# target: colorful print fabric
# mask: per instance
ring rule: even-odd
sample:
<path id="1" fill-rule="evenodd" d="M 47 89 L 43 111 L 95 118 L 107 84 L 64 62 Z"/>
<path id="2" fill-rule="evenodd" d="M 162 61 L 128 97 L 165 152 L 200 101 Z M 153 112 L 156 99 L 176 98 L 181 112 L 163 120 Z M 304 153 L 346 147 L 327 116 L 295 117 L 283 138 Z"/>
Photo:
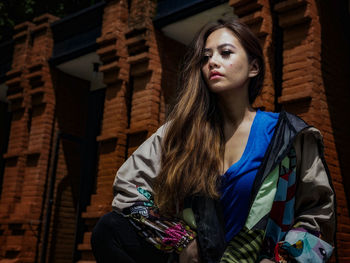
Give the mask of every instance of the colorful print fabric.
<path id="1" fill-rule="evenodd" d="M 284 238 L 288 230 L 291 229 L 294 222 L 294 205 L 295 201 L 296 179 L 296 157 L 294 149 L 292 149 L 287 157 L 280 163 L 279 172 L 279 177 L 277 186 L 277 190 L 267 224 L 266 230 L 265 245 L 264 249 L 270 252 L 271 255 L 274 250 L 274 247 L 276 243 Z"/>
<path id="2" fill-rule="evenodd" d="M 175 252 L 180 253 L 196 236 L 195 232 L 181 220 L 172 218 L 170 219 L 160 216 L 158 209 L 154 204 L 153 197 L 151 193 L 139 187 L 136 189 L 149 200 L 146 202 L 140 202 L 129 208 L 123 210 L 123 215 L 129 218 L 129 220 L 135 228 L 140 236 L 141 236 L 147 241 L 155 246 L 156 248 L 166 252 Z"/>
<path id="3" fill-rule="evenodd" d="M 223 263 L 248 262 L 258 262 L 265 258 L 281 263 L 304 262 L 310 262 L 317 263 L 326 262 L 332 253 L 333 247 L 319 238 L 319 233 L 312 233 L 300 228 L 292 228 L 297 226 L 294 221 L 294 210 L 296 186 L 296 157 L 295 150 L 292 148 L 289 153 L 282 161 L 277 168 L 272 171 L 272 175 L 278 172 L 278 176 L 272 176 L 277 182 L 274 189 L 275 193 L 273 200 L 271 209 L 267 215 L 260 215 L 261 223 L 268 216 L 265 230 L 258 229 L 259 227 L 252 226 L 250 230 L 246 227 L 241 230 L 233 239 L 228 246 L 221 261 Z"/>
<path id="4" fill-rule="evenodd" d="M 289 154 L 281 163 L 279 169 L 279 178 L 277 186 L 277 190 L 267 224 L 265 237 L 262 250 L 262 257 L 268 258 L 272 258 L 277 262 L 281 263 L 296 262 L 305 263 L 310 262 L 317 263 L 326 262 L 332 253 L 333 247 L 319 238 L 319 233 L 311 233 L 302 228 L 298 228 L 294 221 L 294 211 L 296 184 L 296 156 L 293 147 Z"/>
<path id="5" fill-rule="evenodd" d="M 281 249 L 288 253 L 296 262 L 305 263 L 322 263 L 327 261 L 330 257 L 334 248 L 331 245 L 312 234 L 301 228 L 295 228 L 288 232 L 286 236 L 285 241 L 280 244 Z M 284 258 L 279 255 L 279 261 L 283 262 Z"/>

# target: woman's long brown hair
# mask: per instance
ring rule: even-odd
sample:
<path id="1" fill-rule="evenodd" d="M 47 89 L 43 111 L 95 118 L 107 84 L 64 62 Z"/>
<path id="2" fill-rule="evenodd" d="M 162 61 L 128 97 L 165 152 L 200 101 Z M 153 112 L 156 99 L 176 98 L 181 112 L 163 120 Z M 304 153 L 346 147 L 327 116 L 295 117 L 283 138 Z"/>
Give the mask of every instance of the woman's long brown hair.
<path id="1" fill-rule="evenodd" d="M 219 198 L 218 185 L 220 177 L 220 168 L 222 164 L 224 153 L 224 140 L 222 119 L 215 95 L 207 87 L 201 73 L 203 54 L 206 40 L 211 33 L 220 28 L 229 28 L 239 40 L 247 53 L 249 62 L 256 60 L 260 68 L 260 73 L 249 81 L 249 102 L 252 103 L 260 92 L 264 76 L 264 63 L 262 50 L 258 40 L 247 26 L 236 20 L 226 20 L 222 20 L 208 24 L 199 31 L 190 45 L 185 57 L 179 82 L 180 86 L 179 94 L 173 109 L 169 115 L 165 133 L 162 143 L 161 170 L 159 174 L 153 182 L 155 201 L 160 210 L 164 214 L 173 214 L 178 204 L 182 206 L 184 199 L 190 195 L 201 194 L 214 198 Z"/>

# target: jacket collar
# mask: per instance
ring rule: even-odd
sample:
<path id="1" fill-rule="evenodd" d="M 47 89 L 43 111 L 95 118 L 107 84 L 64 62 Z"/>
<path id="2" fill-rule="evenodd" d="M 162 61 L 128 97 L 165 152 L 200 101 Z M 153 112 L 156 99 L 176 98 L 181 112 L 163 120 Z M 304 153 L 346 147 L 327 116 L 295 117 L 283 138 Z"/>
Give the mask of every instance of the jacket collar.
<path id="1" fill-rule="evenodd" d="M 285 111 L 281 111 L 279 117 L 273 136 L 265 154 L 256 176 L 253 184 L 251 197 L 250 202 L 250 206 L 251 206 L 263 182 L 266 177 L 276 166 L 279 163 L 285 158 L 293 144 L 294 140 L 299 133 L 310 126 L 300 118 L 295 115 L 288 113 Z"/>

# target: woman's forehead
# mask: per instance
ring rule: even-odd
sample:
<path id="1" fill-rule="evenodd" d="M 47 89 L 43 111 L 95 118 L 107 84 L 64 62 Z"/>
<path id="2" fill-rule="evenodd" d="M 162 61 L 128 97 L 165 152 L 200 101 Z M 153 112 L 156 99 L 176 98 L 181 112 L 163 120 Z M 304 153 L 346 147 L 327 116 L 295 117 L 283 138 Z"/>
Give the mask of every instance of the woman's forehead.
<path id="1" fill-rule="evenodd" d="M 226 28 L 223 28 L 216 30 L 209 35 L 205 43 L 205 49 L 213 49 L 219 47 L 217 46 L 222 46 L 226 44 L 230 44 L 235 47 L 236 47 L 240 44 L 238 39 L 231 30 L 230 30 Z"/>

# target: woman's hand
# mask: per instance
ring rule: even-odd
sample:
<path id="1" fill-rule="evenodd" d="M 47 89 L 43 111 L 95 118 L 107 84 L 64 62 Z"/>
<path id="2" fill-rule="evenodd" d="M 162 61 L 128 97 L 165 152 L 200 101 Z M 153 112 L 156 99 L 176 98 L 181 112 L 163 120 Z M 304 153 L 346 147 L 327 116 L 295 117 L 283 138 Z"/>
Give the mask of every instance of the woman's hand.
<path id="1" fill-rule="evenodd" d="M 188 246 L 180 253 L 179 258 L 179 263 L 197 263 L 201 262 L 199 260 L 198 248 L 196 239 L 195 239 L 191 242 L 190 242 Z"/>
<path id="2" fill-rule="evenodd" d="M 268 259 L 262 259 L 264 260 L 260 261 L 260 263 L 273 263 L 275 262 Z"/>

